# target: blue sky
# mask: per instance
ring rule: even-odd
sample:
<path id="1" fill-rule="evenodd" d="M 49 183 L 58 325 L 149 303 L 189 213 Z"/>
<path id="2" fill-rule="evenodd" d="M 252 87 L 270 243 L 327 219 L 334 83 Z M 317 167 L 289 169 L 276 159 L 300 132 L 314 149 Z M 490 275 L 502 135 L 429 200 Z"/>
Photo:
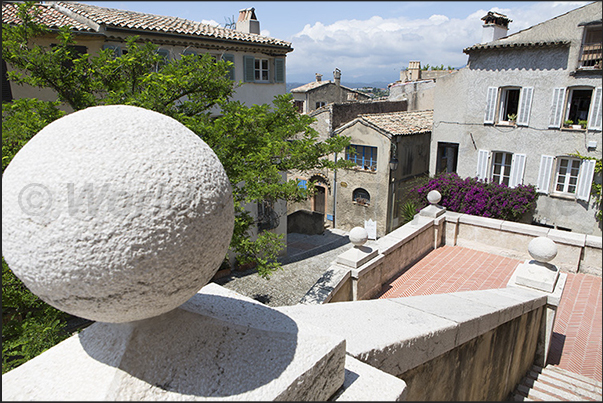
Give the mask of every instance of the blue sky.
<path id="1" fill-rule="evenodd" d="M 467 57 L 461 50 L 481 41 L 482 25 L 481 17 L 491 10 L 505 14 L 511 19 L 509 35 L 590 3 L 586 1 L 575 2 L 529 1 L 276 1 L 81 1 L 93 5 L 177 17 L 222 26 L 229 21 L 236 20 L 240 9 L 254 6 L 262 34 L 291 42 L 294 49 L 287 57 L 287 82 L 313 82 L 316 73 L 323 74 L 323 80 L 331 79 L 335 68 L 342 70 L 342 83 L 367 82 L 393 82 L 399 79 L 400 72 L 412 60 L 419 60 L 422 66 L 429 65 L 460 67 L 466 65 Z"/>

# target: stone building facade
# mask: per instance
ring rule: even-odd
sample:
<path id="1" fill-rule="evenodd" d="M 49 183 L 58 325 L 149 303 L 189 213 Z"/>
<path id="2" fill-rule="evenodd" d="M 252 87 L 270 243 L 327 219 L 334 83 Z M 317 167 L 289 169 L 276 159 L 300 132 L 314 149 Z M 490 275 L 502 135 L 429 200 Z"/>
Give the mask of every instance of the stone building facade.
<path id="1" fill-rule="evenodd" d="M 496 39 L 469 47 L 463 51 L 469 55 L 468 65 L 456 73 L 439 78 L 436 86 L 430 169 L 430 175 L 440 172 L 456 172 L 462 177 L 477 177 L 483 180 L 515 186 L 522 184 L 534 184 L 540 194 L 532 222 L 553 228 L 601 236 L 601 223 L 594 218 L 599 207 L 591 194 L 592 183 L 601 183 L 601 174 L 595 175 L 595 159 L 602 159 L 601 123 L 602 83 L 601 56 L 601 2 L 594 2 L 512 35 L 499 37 L 510 20 L 498 27 Z M 485 29 L 496 23 L 485 16 Z M 572 119 L 573 125 L 565 124 Z"/>

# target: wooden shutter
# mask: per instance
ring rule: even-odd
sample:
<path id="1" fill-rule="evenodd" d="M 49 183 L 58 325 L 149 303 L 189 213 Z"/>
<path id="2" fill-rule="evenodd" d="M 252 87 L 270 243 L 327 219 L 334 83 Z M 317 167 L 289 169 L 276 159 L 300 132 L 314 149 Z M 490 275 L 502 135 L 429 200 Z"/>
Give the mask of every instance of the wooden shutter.
<path id="1" fill-rule="evenodd" d="M 576 194 L 576 198 L 581 200 L 588 201 L 590 196 L 592 182 L 595 168 L 596 160 L 592 159 L 583 159 L 581 163 L 580 172 L 578 180 Z"/>
<path id="2" fill-rule="evenodd" d="M 486 150 L 478 150 L 477 171 L 477 178 L 480 180 L 485 180 L 487 179 L 488 169 L 488 164 L 489 160 L 490 152 Z"/>
<path id="3" fill-rule="evenodd" d="M 522 126 L 528 126 L 531 108 L 534 87 L 523 87 L 521 93 L 519 103 L 519 107 L 517 119 L 517 125 Z"/>
<path id="4" fill-rule="evenodd" d="M 244 81 L 247 82 L 255 82 L 255 58 L 252 56 L 245 56 L 243 57 L 244 65 Z"/>
<path id="5" fill-rule="evenodd" d="M 537 183 L 537 192 L 542 193 L 548 194 L 552 174 L 553 164 L 555 157 L 546 155 L 542 155 L 541 158 L 538 178 Z"/>
<path id="6" fill-rule="evenodd" d="M 487 101 L 484 120 L 484 124 L 493 124 L 496 110 L 496 100 L 498 91 L 498 87 L 488 87 L 487 97 Z"/>
<path id="7" fill-rule="evenodd" d="M 602 87 L 598 87 L 594 89 L 594 90 L 589 113 L 588 124 L 588 130 L 602 130 Z"/>
<path id="8" fill-rule="evenodd" d="M 275 66 L 275 82 L 278 83 L 284 83 L 285 81 L 285 59 L 283 58 L 277 58 L 274 60 Z"/>
<path id="9" fill-rule="evenodd" d="M 566 88 L 553 88 L 553 97 L 551 106 L 550 115 L 549 128 L 561 128 L 562 118 Z"/>
<path id="10" fill-rule="evenodd" d="M 526 154 L 513 154 L 511 167 L 510 174 L 509 187 L 515 187 L 523 183 L 523 177 L 525 168 Z"/>
<path id="11" fill-rule="evenodd" d="M 230 54 L 224 54 L 222 57 L 223 60 L 226 61 L 233 63 L 233 64 L 229 69 L 228 73 L 227 74 L 227 78 L 234 81 L 235 79 L 235 69 L 234 62 L 235 64 L 235 59 L 234 55 Z"/>

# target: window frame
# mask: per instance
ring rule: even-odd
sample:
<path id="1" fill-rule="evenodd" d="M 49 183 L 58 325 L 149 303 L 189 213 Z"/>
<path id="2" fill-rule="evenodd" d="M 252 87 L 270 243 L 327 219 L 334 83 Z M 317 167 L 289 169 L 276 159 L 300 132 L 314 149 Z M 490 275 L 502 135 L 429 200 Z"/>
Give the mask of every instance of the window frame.
<path id="1" fill-rule="evenodd" d="M 345 148 L 345 159 L 353 162 L 357 165 L 352 169 L 362 169 L 363 171 L 376 172 L 378 167 L 378 147 L 366 145 L 351 144 Z M 368 159 L 368 164 L 365 164 L 366 154 L 367 149 L 370 151 L 370 155 Z M 354 155 L 348 151 L 353 147 L 355 151 Z M 362 152 L 359 152 L 359 148 L 361 148 Z"/>
<path id="2" fill-rule="evenodd" d="M 527 154 L 513 153 L 506 151 L 501 151 L 499 150 L 493 151 L 478 149 L 477 168 L 476 176 L 478 180 L 493 182 L 494 172 L 495 155 L 499 153 L 507 154 L 511 156 L 511 160 L 507 186 L 513 188 L 519 185 L 523 184 Z M 501 183 L 500 179 L 497 183 Z"/>
<path id="3" fill-rule="evenodd" d="M 586 129 L 591 130 L 596 130 L 600 131 L 602 126 L 601 108 L 602 100 L 602 87 L 584 86 L 572 86 L 570 87 L 559 87 L 553 88 L 553 95 L 551 104 L 549 124 L 549 129 L 562 129 L 564 123 L 568 118 L 570 113 L 570 109 L 573 99 L 574 91 L 585 90 L 592 90 L 587 117 L 587 125 Z M 578 124 L 578 122 L 573 123 Z"/>
<path id="4" fill-rule="evenodd" d="M 600 39 L 603 32 L 603 25 L 597 24 L 598 25 L 585 26 L 584 29 L 578 62 L 578 69 L 583 70 L 598 70 L 602 69 L 603 51 L 601 42 L 596 40 L 592 41 L 589 40 L 589 36 L 596 36 L 597 34 L 592 32 L 598 30 L 599 34 L 598 38 Z M 586 52 L 590 52 L 587 56 Z"/>
<path id="5" fill-rule="evenodd" d="M 517 116 L 519 115 L 519 102 L 521 94 L 521 87 L 500 87 L 500 95 L 497 107 L 498 111 L 498 123 L 508 123 L 512 122 L 508 119 L 509 111 L 509 94 L 513 91 L 517 91 L 517 97 L 514 114 Z"/>
<path id="6" fill-rule="evenodd" d="M 537 192 L 548 195 L 570 197 L 587 202 L 589 202 L 590 198 L 596 163 L 596 159 L 583 159 L 565 155 L 557 156 L 541 155 L 540 165 L 537 183 Z M 579 161 L 579 168 L 574 193 L 564 191 L 566 187 L 561 191 L 557 190 L 560 166 L 563 160 L 572 160 Z"/>
<path id="7" fill-rule="evenodd" d="M 557 159 L 554 178 L 554 184 L 553 193 L 556 194 L 570 195 L 575 197 L 577 192 L 578 184 L 581 168 L 581 159 L 570 157 L 558 157 Z M 560 183 L 562 164 L 564 161 L 568 161 L 567 167 L 563 168 L 567 171 L 563 175 L 563 181 Z M 571 175 L 574 169 L 577 171 L 576 175 Z M 570 183 L 572 178 L 575 178 L 575 183 Z M 562 187 L 562 190 L 557 189 L 561 183 Z M 573 186 L 573 191 L 568 190 Z M 577 167 L 573 166 L 577 163 Z"/>
<path id="8" fill-rule="evenodd" d="M 270 59 L 266 58 L 254 58 L 254 82 L 259 83 L 266 83 L 270 82 Z"/>
<path id="9" fill-rule="evenodd" d="M 515 85 L 508 85 L 497 87 L 487 87 L 486 104 L 484 119 L 484 124 L 491 125 L 499 124 L 504 125 L 514 124 L 508 120 L 508 116 L 503 116 L 508 114 L 508 95 L 510 91 L 519 90 L 519 95 L 517 103 L 517 110 L 515 124 L 519 126 L 528 126 L 531 112 L 531 107 L 534 91 L 534 87 L 523 87 Z"/>
<path id="10" fill-rule="evenodd" d="M 513 153 L 501 151 L 492 151 L 492 158 L 489 179 L 491 183 L 499 184 L 504 183 L 505 185 L 510 186 L 512 163 L 513 165 Z M 501 155 L 501 161 L 497 163 L 497 156 Z M 500 167 L 500 172 L 496 174 L 496 167 Z"/>

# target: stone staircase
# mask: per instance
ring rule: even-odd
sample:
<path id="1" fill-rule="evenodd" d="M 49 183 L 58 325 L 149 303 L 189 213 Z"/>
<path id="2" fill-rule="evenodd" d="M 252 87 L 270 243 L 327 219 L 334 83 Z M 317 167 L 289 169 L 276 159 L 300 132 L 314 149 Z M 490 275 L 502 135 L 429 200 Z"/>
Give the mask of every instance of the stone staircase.
<path id="1" fill-rule="evenodd" d="M 512 397 L 511 401 L 602 401 L 602 383 L 594 380 L 551 365 L 544 368 L 534 365 L 522 380 L 515 390 Z"/>

